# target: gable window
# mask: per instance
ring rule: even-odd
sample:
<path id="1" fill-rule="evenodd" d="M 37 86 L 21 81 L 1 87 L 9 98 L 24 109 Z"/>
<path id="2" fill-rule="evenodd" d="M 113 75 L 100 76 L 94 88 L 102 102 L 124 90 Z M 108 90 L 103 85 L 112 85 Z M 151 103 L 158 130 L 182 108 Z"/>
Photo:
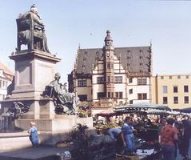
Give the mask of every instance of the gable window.
<path id="1" fill-rule="evenodd" d="M 103 92 L 98 92 L 97 95 L 97 99 L 104 98 L 105 98 L 105 93 Z"/>
<path id="2" fill-rule="evenodd" d="M 113 98 L 113 92 L 108 92 L 108 98 Z"/>
<path id="3" fill-rule="evenodd" d="M 122 76 L 115 76 L 115 83 L 122 83 Z"/>
<path id="4" fill-rule="evenodd" d="M 147 79 L 145 78 L 138 78 L 137 80 L 137 84 L 140 85 L 146 85 L 147 83 Z"/>
<path id="5" fill-rule="evenodd" d="M 147 94 L 145 93 L 138 93 L 138 100 L 146 100 L 147 98 Z"/>
<path id="6" fill-rule="evenodd" d="M 104 77 L 97 77 L 97 84 L 103 84 L 104 82 Z"/>
<path id="7" fill-rule="evenodd" d="M 115 92 L 115 98 L 120 99 L 124 98 L 123 97 L 123 92 Z"/>
<path id="8" fill-rule="evenodd" d="M 113 69 L 113 64 L 109 63 L 107 63 L 107 69 Z"/>
<path id="9" fill-rule="evenodd" d="M 78 81 L 78 87 L 87 87 L 87 80 L 86 79 L 82 80 L 83 79 L 79 80 Z"/>

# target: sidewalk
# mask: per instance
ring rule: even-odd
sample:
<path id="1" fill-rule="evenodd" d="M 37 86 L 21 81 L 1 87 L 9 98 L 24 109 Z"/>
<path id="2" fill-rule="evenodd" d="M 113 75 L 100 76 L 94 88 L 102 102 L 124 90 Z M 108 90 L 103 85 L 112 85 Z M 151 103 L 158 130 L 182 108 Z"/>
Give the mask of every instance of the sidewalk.
<path id="1" fill-rule="evenodd" d="M 62 148 L 60 148 L 48 146 L 40 146 L 36 148 L 27 148 L 10 152 L 4 152 L 0 153 L 0 160 L 57 160 L 59 159 L 58 156 L 55 155 L 58 153 L 62 153 L 68 149 Z"/>

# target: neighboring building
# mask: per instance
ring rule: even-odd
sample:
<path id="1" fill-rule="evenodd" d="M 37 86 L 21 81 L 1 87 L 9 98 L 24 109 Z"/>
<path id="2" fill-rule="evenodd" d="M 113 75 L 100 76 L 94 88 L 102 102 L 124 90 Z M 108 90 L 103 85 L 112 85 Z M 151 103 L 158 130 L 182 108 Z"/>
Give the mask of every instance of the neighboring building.
<path id="1" fill-rule="evenodd" d="M 175 109 L 179 109 L 189 107 L 191 107 L 191 75 L 158 75 L 152 77 L 152 103 L 159 104 L 164 104 L 169 106 L 170 108 Z"/>
<path id="2" fill-rule="evenodd" d="M 13 72 L 11 72 L 11 70 L 3 64 L 0 62 L 0 101 L 5 99 L 5 98 L 7 94 L 7 88 L 11 83 L 13 79 Z"/>
<path id="3" fill-rule="evenodd" d="M 97 102 L 102 99 L 113 99 L 116 103 L 131 104 L 141 102 L 151 102 L 151 94 L 150 96 L 151 88 L 150 79 L 152 75 L 152 57 L 151 46 L 137 47 L 128 47 L 114 48 L 112 38 L 108 30 L 105 39 L 105 44 L 102 48 L 82 49 L 78 49 L 76 60 L 73 71 L 68 75 L 69 91 L 77 94 L 81 101 Z"/>

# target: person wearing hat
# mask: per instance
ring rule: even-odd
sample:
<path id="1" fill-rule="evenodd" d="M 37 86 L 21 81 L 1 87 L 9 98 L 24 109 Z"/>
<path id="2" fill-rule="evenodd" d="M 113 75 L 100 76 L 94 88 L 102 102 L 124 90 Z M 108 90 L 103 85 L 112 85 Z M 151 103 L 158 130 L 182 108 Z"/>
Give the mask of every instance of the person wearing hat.
<path id="1" fill-rule="evenodd" d="M 39 139 L 38 130 L 37 130 L 35 122 L 30 122 L 30 124 L 31 128 L 28 130 L 29 136 L 29 138 L 31 142 L 33 147 L 38 147 L 39 143 Z"/>

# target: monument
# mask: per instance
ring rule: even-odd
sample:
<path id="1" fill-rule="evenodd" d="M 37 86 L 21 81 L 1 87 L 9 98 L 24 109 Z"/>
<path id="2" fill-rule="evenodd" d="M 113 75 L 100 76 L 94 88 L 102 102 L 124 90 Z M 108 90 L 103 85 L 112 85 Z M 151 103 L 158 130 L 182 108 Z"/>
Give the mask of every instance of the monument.
<path id="1" fill-rule="evenodd" d="M 15 78 L 13 84 L 12 90 L 8 98 L 1 102 L 3 111 L 5 113 L 13 113 L 15 126 L 24 130 L 28 130 L 31 121 L 35 122 L 39 131 L 41 132 L 41 141 L 45 141 L 48 139 L 52 139 L 52 141 L 56 141 L 54 137 L 56 134 L 69 132 L 77 123 L 85 123 L 87 126 L 92 127 L 93 123 L 91 118 L 87 120 L 78 118 L 75 114 L 75 110 L 72 108 L 64 106 L 67 103 L 63 103 L 63 99 L 68 96 L 61 97 L 60 91 L 58 92 L 52 82 L 56 75 L 55 66 L 61 59 L 52 54 L 48 49 L 47 40 L 45 32 L 45 28 L 41 18 L 35 5 L 32 5 L 29 11 L 23 14 L 19 15 L 18 19 L 16 19 L 17 25 L 17 46 L 16 50 L 10 57 L 15 63 Z M 58 110 L 58 107 L 62 108 L 63 112 L 72 114 L 74 115 L 62 114 L 56 114 L 55 109 L 56 107 Z M 66 91 L 64 95 L 70 95 Z M 62 83 L 58 83 L 61 87 L 62 87 Z M 72 97 L 72 95 L 67 97 Z"/>

